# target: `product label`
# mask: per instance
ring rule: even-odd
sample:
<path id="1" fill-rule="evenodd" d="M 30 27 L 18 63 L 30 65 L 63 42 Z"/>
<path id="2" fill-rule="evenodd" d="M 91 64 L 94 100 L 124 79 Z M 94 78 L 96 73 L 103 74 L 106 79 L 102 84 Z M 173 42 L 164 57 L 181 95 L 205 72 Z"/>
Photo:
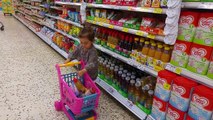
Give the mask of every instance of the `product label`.
<path id="1" fill-rule="evenodd" d="M 200 96 L 197 94 L 193 94 L 192 99 L 190 103 L 190 106 L 188 114 L 195 120 L 210 120 L 212 115 L 212 111 L 210 110 L 205 109 L 205 107 L 209 105 L 209 100 L 207 98 Z"/>
<path id="2" fill-rule="evenodd" d="M 160 103 L 162 102 L 157 100 L 155 98 L 153 101 L 152 111 L 151 116 L 157 120 L 165 120 L 166 113 L 166 109 L 164 109 L 162 110 L 163 107 L 167 107 L 162 105 L 164 104 Z"/>
<path id="3" fill-rule="evenodd" d="M 191 48 L 191 54 L 189 58 L 189 63 L 188 61 L 187 69 L 193 72 L 205 75 L 207 72 L 209 64 L 209 60 L 208 60 L 210 56 L 209 57 L 210 52 L 211 54 L 211 47 L 210 49 L 208 47 L 204 48 L 206 47 L 201 47 L 198 45 L 196 46 L 195 44 L 195 46 Z M 209 52 L 206 50 L 210 50 Z"/>
<path id="4" fill-rule="evenodd" d="M 176 44 L 173 51 L 170 63 L 174 65 L 180 67 L 178 66 L 183 67 L 185 68 L 188 62 L 189 55 L 188 57 L 188 55 L 185 51 L 187 48 L 188 47 L 184 44 Z"/>
<path id="5" fill-rule="evenodd" d="M 213 79 L 213 62 L 211 62 L 208 69 L 207 77 L 208 77 Z"/>
<path id="6" fill-rule="evenodd" d="M 171 90 L 170 84 L 167 83 L 167 80 L 163 78 L 158 77 L 157 80 L 157 82 L 155 92 L 155 96 L 156 96 L 162 100 L 165 101 L 169 101 L 170 95 L 170 88 Z M 164 87 L 167 86 L 168 86 L 169 85 L 169 87 Z"/>
<path id="7" fill-rule="evenodd" d="M 189 97 L 191 96 L 188 96 L 188 98 L 183 97 L 184 93 L 185 95 L 187 91 L 186 90 L 183 86 L 179 86 L 175 84 L 173 84 L 172 91 L 171 90 L 171 95 L 169 103 L 174 107 L 182 111 L 187 111 L 189 104 L 190 99 Z"/>
<path id="8" fill-rule="evenodd" d="M 167 115 L 166 116 L 166 120 L 176 120 L 180 119 L 180 116 L 178 112 L 171 110 L 173 109 L 168 108 Z"/>

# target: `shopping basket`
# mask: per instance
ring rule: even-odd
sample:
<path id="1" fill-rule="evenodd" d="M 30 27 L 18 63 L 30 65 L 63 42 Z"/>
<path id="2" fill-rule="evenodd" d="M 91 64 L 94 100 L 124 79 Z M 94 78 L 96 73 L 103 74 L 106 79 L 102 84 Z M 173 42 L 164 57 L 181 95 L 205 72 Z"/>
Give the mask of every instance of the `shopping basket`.
<path id="1" fill-rule="evenodd" d="M 68 112 L 68 108 L 71 110 L 74 115 L 78 115 L 95 109 L 98 105 L 100 95 L 100 91 L 98 88 L 87 73 L 85 73 L 83 77 L 84 81 L 84 85 L 88 88 L 92 88 L 95 92 L 94 94 L 88 95 L 84 97 L 78 98 L 70 86 L 73 81 L 73 78 L 78 77 L 77 73 L 74 72 L 66 74 L 61 74 L 61 68 L 64 67 L 73 67 L 74 65 L 81 64 L 81 67 L 84 68 L 84 62 L 80 61 L 82 62 L 71 62 L 67 64 L 57 64 L 56 67 L 58 75 L 60 90 L 60 97 L 61 97 L 59 101 L 55 101 L 55 109 L 58 111 L 64 111 L 64 112 L 68 117 L 68 118 L 72 120 L 73 119 Z"/>

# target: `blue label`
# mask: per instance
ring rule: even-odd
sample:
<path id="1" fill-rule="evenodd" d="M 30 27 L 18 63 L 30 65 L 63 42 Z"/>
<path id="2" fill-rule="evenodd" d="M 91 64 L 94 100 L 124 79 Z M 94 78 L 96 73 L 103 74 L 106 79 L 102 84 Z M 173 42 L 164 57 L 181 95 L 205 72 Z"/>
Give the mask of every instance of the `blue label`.
<path id="1" fill-rule="evenodd" d="M 153 106 L 152 109 L 152 111 L 151 116 L 156 120 L 165 120 L 166 112 L 162 111 L 161 111 L 157 108 Z"/>
<path id="2" fill-rule="evenodd" d="M 162 87 L 164 86 L 157 84 L 156 83 L 155 96 L 156 96 L 162 100 L 166 102 L 169 101 L 170 95 L 170 90 L 168 90 Z"/>

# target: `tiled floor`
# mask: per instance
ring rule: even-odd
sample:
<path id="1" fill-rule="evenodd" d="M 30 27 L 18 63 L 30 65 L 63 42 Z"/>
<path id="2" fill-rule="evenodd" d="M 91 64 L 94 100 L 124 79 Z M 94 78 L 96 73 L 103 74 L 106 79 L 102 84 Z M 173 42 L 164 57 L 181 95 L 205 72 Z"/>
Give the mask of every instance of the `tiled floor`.
<path id="1" fill-rule="evenodd" d="M 55 100 L 59 99 L 59 95 L 58 82 L 56 71 L 54 67 L 55 63 L 61 63 L 65 60 L 61 56 L 46 44 L 35 35 L 23 25 L 13 17 L 4 17 L 0 12 L 0 19 L 5 25 L 5 31 L 0 31 L 0 120 L 67 120 L 66 116 L 61 112 L 55 112 L 53 104 Z M 137 118 L 131 113 L 119 103 L 106 93 L 102 91 L 99 107 L 97 111 L 99 114 L 99 120 L 133 120 Z"/>

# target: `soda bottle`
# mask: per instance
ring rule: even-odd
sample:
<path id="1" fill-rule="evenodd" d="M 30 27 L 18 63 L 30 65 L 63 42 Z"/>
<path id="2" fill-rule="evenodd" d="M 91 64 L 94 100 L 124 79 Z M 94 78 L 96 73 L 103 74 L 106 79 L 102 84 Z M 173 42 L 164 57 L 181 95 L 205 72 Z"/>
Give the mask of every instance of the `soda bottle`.
<path id="1" fill-rule="evenodd" d="M 118 82 L 118 86 L 121 87 L 122 80 L 122 76 L 123 72 L 122 71 L 118 71 L 118 77 L 119 75 Z"/>
<path id="2" fill-rule="evenodd" d="M 142 87 L 141 96 L 139 102 L 143 107 L 145 104 L 145 102 L 147 98 L 148 90 L 150 90 L 146 87 L 144 86 Z"/>
<path id="3" fill-rule="evenodd" d="M 120 85 L 121 83 L 121 91 L 122 89 L 125 93 L 126 92 L 125 89 L 125 82 L 126 74 L 123 73 L 122 75 L 122 79 Z"/>
<path id="4" fill-rule="evenodd" d="M 135 96 L 134 94 L 135 98 L 134 100 L 136 100 L 132 102 L 134 103 L 139 102 L 140 97 L 141 93 L 141 88 L 140 90 L 141 86 L 141 82 L 140 81 L 136 81 L 135 86 Z"/>
<path id="5" fill-rule="evenodd" d="M 130 101 L 134 101 L 134 96 L 135 84 L 135 80 L 131 80 L 130 83 L 130 85 L 128 91 L 128 98 Z"/>
<path id="6" fill-rule="evenodd" d="M 118 72 L 118 68 L 115 68 L 114 71 L 114 81 L 113 79 L 114 82 L 113 83 L 117 85 L 118 85 L 118 77 L 119 79 Z"/>
<path id="7" fill-rule="evenodd" d="M 130 77 L 126 77 L 125 79 L 125 83 L 124 88 L 125 88 L 125 92 L 128 93 L 128 89 L 130 81 Z"/>
<path id="8" fill-rule="evenodd" d="M 145 107 L 150 110 L 152 109 L 153 98 L 154 92 L 153 90 L 149 90 L 148 92 L 148 96 L 146 102 L 145 103 Z"/>

